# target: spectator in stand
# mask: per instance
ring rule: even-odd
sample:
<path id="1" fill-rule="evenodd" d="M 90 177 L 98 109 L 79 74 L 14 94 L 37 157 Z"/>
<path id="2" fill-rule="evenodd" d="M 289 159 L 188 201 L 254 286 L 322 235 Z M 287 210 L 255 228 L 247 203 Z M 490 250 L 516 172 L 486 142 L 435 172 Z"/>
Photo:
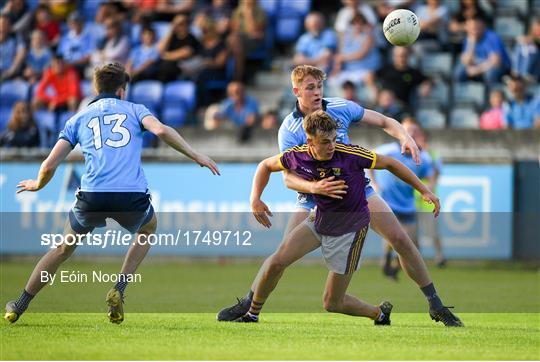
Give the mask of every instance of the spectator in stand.
<path id="1" fill-rule="evenodd" d="M 226 80 L 227 76 L 226 72 L 226 68 L 228 53 L 227 47 L 217 31 L 216 25 L 209 17 L 202 25 L 202 34 L 201 45 L 199 51 L 199 55 L 201 59 L 200 65 L 193 77 L 197 85 L 197 98 L 201 106 L 205 106 L 209 104 L 211 100 L 208 90 L 206 86 L 207 82 L 217 80 Z"/>
<path id="2" fill-rule="evenodd" d="M 232 81 L 227 88 L 227 98 L 221 102 L 217 110 L 214 108 L 209 107 L 209 112 L 214 112 L 212 116 L 206 118 L 205 128 L 209 130 L 215 129 L 227 123 L 234 126 L 244 128 L 250 128 L 255 125 L 259 116 L 259 108 L 256 99 L 246 94 L 243 83 L 236 81 Z"/>
<path id="3" fill-rule="evenodd" d="M 506 129 L 507 127 L 504 120 L 504 93 L 500 90 L 493 90 L 490 94 L 489 103 L 490 101 L 490 108 L 483 113 L 480 118 L 480 129 L 487 130 Z"/>
<path id="4" fill-rule="evenodd" d="M 30 49 L 29 50 L 26 57 L 26 66 L 23 73 L 24 78 L 31 84 L 33 84 L 40 80 L 44 71 L 50 64 L 52 57 L 52 53 L 46 42 L 45 35 L 41 30 L 36 29 L 32 32 L 31 37 Z"/>
<path id="5" fill-rule="evenodd" d="M 503 43 L 500 37 L 493 31 L 485 28 L 485 24 L 483 19 L 477 16 L 469 19 L 466 22 L 467 37 L 465 41 L 460 59 L 455 70 L 455 77 L 457 81 L 478 80 L 483 80 L 488 84 L 492 85 L 500 81 L 501 77 L 510 70 L 510 59 L 506 51 Z"/>
<path id="6" fill-rule="evenodd" d="M 332 63 L 334 53 L 337 47 L 337 40 L 336 35 L 332 29 L 325 29 L 325 22 L 322 14 L 318 12 L 311 12 L 306 16 L 305 23 L 305 27 L 306 31 L 298 40 L 295 47 L 294 64 L 299 65 L 303 64 L 316 66 L 328 72 Z"/>
<path id="7" fill-rule="evenodd" d="M 482 8 L 479 1 L 475 0 L 460 0 L 460 4 L 459 9 L 450 20 L 449 25 L 449 35 L 454 54 L 455 53 L 461 50 L 466 34 L 466 20 L 475 17 L 479 17 L 483 18 L 488 26 L 493 25 L 489 21 L 490 17 L 487 11 Z"/>
<path id="8" fill-rule="evenodd" d="M 347 100 L 352 101 L 356 103 L 361 104 L 361 102 L 358 97 L 357 94 L 357 89 L 356 85 L 352 82 L 351 81 L 347 81 L 342 84 L 342 98 L 346 99 Z"/>
<path id="9" fill-rule="evenodd" d="M 157 46 L 155 32 L 151 27 L 144 27 L 141 32 L 141 45 L 134 48 L 131 52 L 126 66 L 126 70 L 130 75 L 133 83 L 143 80 L 152 79 L 157 79 L 157 65 L 159 58 L 159 52 Z"/>
<path id="10" fill-rule="evenodd" d="M 29 105 L 25 102 L 19 101 L 14 105 L 10 121 L 7 126 L 7 130 L 0 135 L 0 147 L 39 147 L 39 133 L 33 120 Z"/>
<path id="11" fill-rule="evenodd" d="M 540 16 L 537 16 L 531 21 L 528 35 L 518 37 L 514 50 L 514 56 L 512 70 L 512 74 L 521 76 L 531 81 L 540 82 Z"/>
<path id="12" fill-rule="evenodd" d="M 65 63 L 61 55 L 55 54 L 52 59 L 50 67 L 45 70 L 43 77 L 38 84 L 36 98 L 34 102 L 34 108 L 39 109 L 45 107 L 51 112 L 63 110 L 67 110 L 75 112 L 81 97 L 79 76 L 75 68 Z"/>
<path id="13" fill-rule="evenodd" d="M 20 75 L 22 71 L 22 68 L 26 53 L 25 45 L 22 38 L 13 33 L 12 34 L 11 23 L 9 19 L 6 15 L 0 15 L 0 81 L 5 81 L 16 77 Z"/>
<path id="14" fill-rule="evenodd" d="M 401 123 L 403 116 L 403 110 L 397 101 L 392 91 L 387 89 L 382 89 L 379 93 L 377 97 L 377 103 L 374 109 L 375 111 L 397 120 Z"/>
<path id="15" fill-rule="evenodd" d="M 407 111 L 411 111 L 410 104 L 413 103 L 417 90 L 422 97 L 427 96 L 431 90 L 431 81 L 421 72 L 417 69 L 409 66 L 409 49 L 404 47 L 393 47 L 392 63 L 380 69 L 376 73 L 376 78 L 379 82 L 382 89 L 387 89 L 392 91 L 399 102 L 401 102 Z M 375 79 L 367 77 L 366 82 L 376 94 L 377 90 Z"/>
<path id="16" fill-rule="evenodd" d="M 508 87 L 511 94 L 511 98 L 508 103 L 508 107 L 504 107 L 504 120 L 508 128 L 517 129 L 532 129 L 535 124 L 535 106 L 533 98 L 526 93 L 526 85 L 524 79 L 519 76 L 513 76 L 508 78 Z"/>
<path id="17" fill-rule="evenodd" d="M 61 38 L 59 45 L 58 51 L 63 57 L 66 62 L 72 66 L 75 67 L 81 77 L 84 75 L 85 68 L 89 65 L 95 46 L 95 39 L 88 27 L 85 27 L 84 18 L 78 12 L 74 12 L 69 15 L 68 20 L 69 31 Z"/>
<path id="18" fill-rule="evenodd" d="M 447 29 L 449 17 L 447 5 L 441 4 L 440 0 L 427 0 L 427 3 L 419 6 L 415 9 L 415 13 L 419 19 L 421 31 L 418 39 L 413 46 L 414 51 L 420 56 L 422 56 L 428 52 L 433 51 L 439 51 L 443 45 L 447 43 Z"/>
<path id="19" fill-rule="evenodd" d="M 379 17 L 380 22 L 382 23 L 388 14 L 393 11 L 397 9 L 404 8 L 410 8 L 416 0 L 380 0 L 376 2 L 376 10 Z"/>
<path id="20" fill-rule="evenodd" d="M 202 36 L 202 26 L 209 20 L 214 22 L 217 32 L 222 39 L 225 39 L 229 32 L 231 21 L 231 9 L 227 0 L 212 0 L 211 5 L 204 8 L 200 11 L 196 15 L 192 25 L 192 30 L 199 40 Z"/>
<path id="21" fill-rule="evenodd" d="M 1 14 L 5 15 L 9 18 L 12 25 L 12 31 L 21 35 L 29 30 L 32 20 L 33 15 L 28 6 L 25 0 L 8 0 L 5 4 L 1 11 Z"/>
<path id="22" fill-rule="evenodd" d="M 98 50 L 92 54 L 92 64 L 95 66 L 105 63 L 112 62 L 117 62 L 122 64 L 126 64 L 129 53 L 130 45 L 128 36 L 124 34 L 122 27 L 122 23 L 114 18 L 109 18 L 104 21 L 106 34 L 105 38 L 97 45 Z"/>
<path id="23" fill-rule="evenodd" d="M 374 72 L 380 68 L 381 59 L 375 43 L 375 38 L 372 26 L 366 20 L 362 14 L 356 14 L 351 21 L 349 30 L 345 31 L 340 38 L 338 50 L 334 58 L 334 65 L 332 74 L 329 80 L 330 83 L 341 85 L 346 81 L 351 81 L 354 83 L 362 83 L 366 77 L 373 78 Z"/>
<path id="24" fill-rule="evenodd" d="M 189 19 L 187 15 L 183 14 L 178 14 L 173 20 L 169 31 L 161 40 L 158 45 L 161 60 L 159 64 L 159 79 L 163 82 L 168 82 L 176 79 L 181 75 L 182 71 L 179 66 L 179 62 L 184 62 L 194 57 L 197 53 L 200 45 L 196 38 L 189 32 Z"/>
<path id="25" fill-rule="evenodd" d="M 338 11 L 334 25 L 334 28 L 337 33 L 343 33 L 350 28 L 350 24 L 355 14 L 359 13 L 363 15 L 367 22 L 372 26 L 376 26 L 378 21 L 377 16 L 375 12 L 372 7 L 364 3 L 360 0 L 342 0 L 343 7 Z"/>
<path id="26" fill-rule="evenodd" d="M 36 28 L 44 32 L 49 46 L 53 47 L 57 46 L 60 39 L 61 34 L 60 27 L 60 22 L 54 19 L 52 15 L 48 4 L 42 3 L 37 8 L 35 14 L 35 28 Z"/>
<path id="27" fill-rule="evenodd" d="M 197 0 L 157 0 L 156 15 L 156 20 L 165 21 L 171 21 L 178 14 L 182 13 L 187 14 L 191 14 L 194 10 L 197 4 Z"/>
<path id="28" fill-rule="evenodd" d="M 270 130 L 275 129 L 277 130 L 279 126 L 279 122 L 278 115 L 277 111 L 273 110 L 268 110 L 262 117 L 261 124 L 261 128 L 265 130 Z"/>
<path id="29" fill-rule="evenodd" d="M 231 21 L 231 32 L 228 38 L 227 44 L 229 47 L 235 60 L 235 67 L 234 78 L 239 81 L 243 80 L 245 75 L 245 61 L 248 54 L 261 49 L 265 47 L 266 13 L 258 5 L 257 0 L 240 0 L 239 5 L 234 9 Z"/>

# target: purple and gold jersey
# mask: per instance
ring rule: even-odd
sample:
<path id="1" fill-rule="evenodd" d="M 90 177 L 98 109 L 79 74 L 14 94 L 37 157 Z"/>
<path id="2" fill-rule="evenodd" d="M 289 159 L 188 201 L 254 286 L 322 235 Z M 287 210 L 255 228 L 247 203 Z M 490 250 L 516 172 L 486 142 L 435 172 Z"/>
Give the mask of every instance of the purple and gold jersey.
<path id="1" fill-rule="evenodd" d="M 341 200 L 319 195 L 313 195 L 317 206 L 316 211 L 315 227 L 317 232 L 324 235 L 337 236 L 352 232 L 357 232 L 369 224 L 370 215 L 365 194 L 366 179 L 363 169 L 375 167 L 376 161 L 376 156 L 374 152 L 358 146 L 337 143 L 334 155 L 331 160 L 325 161 L 316 160 L 310 153 L 307 145 L 293 147 L 280 154 L 279 158 L 283 169 L 292 170 L 301 177 L 310 181 L 323 179 L 328 177 L 335 176 L 336 180 L 344 180 L 348 187 L 346 195 Z"/>

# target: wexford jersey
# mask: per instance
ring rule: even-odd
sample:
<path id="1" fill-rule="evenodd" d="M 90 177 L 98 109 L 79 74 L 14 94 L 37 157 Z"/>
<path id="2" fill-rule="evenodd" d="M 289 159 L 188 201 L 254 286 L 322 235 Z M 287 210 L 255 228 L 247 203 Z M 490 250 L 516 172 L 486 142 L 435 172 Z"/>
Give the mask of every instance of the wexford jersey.
<path id="1" fill-rule="evenodd" d="M 347 193 L 341 200 L 335 199 L 320 195 L 313 195 L 317 206 L 316 211 L 315 228 L 318 233 L 331 236 L 338 236 L 358 231 L 369 224 L 370 216 L 364 189 L 366 184 L 364 169 L 374 167 L 376 163 L 376 156 L 374 152 L 358 146 L 337 143 L 334 155 L 330 161 L 319 161 L 312 157 L 307 145 L 293 147 L 279 155 L 282 168 L 292 170 L 305 180 L 320 180 L 324 178 L 334 176 L 339 180 L 344 180 L 348 186 Z"/>
<path id="2" fill-rule="evenodd" d="M 69 119 L 59 137 L 71 143 L 73 148 L 79 143 L 85 160 L 85 172 L 81 179 L 81 190 L 88 192 L 147 192 L 147 182 L 141 166 L 141 155 L 144 129 L 141 122 L 144 117 L 152 114 L 145 106 L 121 100 L 113 95 L 101 94 L 89 106 Z"/>
<path id="3" fill-rule="evenodd" d="M 340 98 L 327 98 L 322 100 L 322 109 L 332 117 L 336 122 L 338 127 L 337 132 L 337 141 L 342 143 L 349 144 L 348 129 L 351 123 L 360 121 L 364 115 L 364 108 L 356 103 Z M 278 136 L 278 140 L 280 152 L 283 152 L 288 149 L 295 146 L 303 145 L 307 143 L 307 138 L 302 125 L 304 116 L 296 105 L 294 111 L 287 116 L 280 127 Z"/>
<path id="4" fill-rule="evenodd" d="M 414 213 L 416 210 L 414 196 L 414 188 L 386 170 L 378 170 L 376 173 L 376 181 L 380 189 L 379 191 L 382 197 L 394 212 L 401 213 Z M 419 178 L 426 178 L 432 176 L 434 171 L 431 156 L 425 151 L 420 151 L 421 164 L 417 166 L 410 154 L 401 154 L 401 146 L 397 143 L 391 143 L 379 146 L 376 150 L 377 154 L 393 157 L 402 163 L 407 167 Z"/>

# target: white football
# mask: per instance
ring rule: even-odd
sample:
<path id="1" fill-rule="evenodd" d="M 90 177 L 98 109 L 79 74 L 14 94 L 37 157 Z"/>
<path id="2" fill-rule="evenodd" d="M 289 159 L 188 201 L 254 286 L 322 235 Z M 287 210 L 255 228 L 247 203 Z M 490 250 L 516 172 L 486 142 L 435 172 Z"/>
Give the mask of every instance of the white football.
<path id="1" fill-rule="evenodd" d="M 417 16 L 412 12 L 406 9 L 397 9 L 388 14 L 383 23 L 383 31 L 386 38 L 391 44 L 398 46 L 408 46 L 415 42 L 419 35 L 420 31 L 420 25 Z"/>

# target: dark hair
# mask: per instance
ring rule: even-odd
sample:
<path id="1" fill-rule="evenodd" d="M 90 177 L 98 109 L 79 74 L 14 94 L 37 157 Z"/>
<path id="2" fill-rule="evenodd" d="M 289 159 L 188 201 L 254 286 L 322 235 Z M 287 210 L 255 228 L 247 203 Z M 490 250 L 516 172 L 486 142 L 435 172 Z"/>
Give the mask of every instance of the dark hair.
<path id="1" fill-rule="evenodd" d="M 310 114 L 304 118 L 303 123 L 303 127 L 306 134 L 310 136 L 317 136 L 318 133 L 328 133 L 337 130 L 337 125 L 332 117 L 322 110 L 318 110 Z"/>
<path id="2" fill-rule="evenodd" d="M 109 63 L 102 66 L 97 67 L 94 72 L 94 81 L 95 87 L 98 93 L 115 93 L 119 88 L 126 89 L 127 84 L 130 80 L 130 76 L 127 74 L 123 65 L 119 63 Z"/>
<path id="3" fill-rule="evenodd" d="M 150 26 L 144 26 L 141 31 L 141 34 L 145 32 L 150 32 L 155 37 L 156 34 L 154 29 Z"/>
<path id="4" fill-rule="evenodd" d="M 356 87 L 356 86 L 352 81 L 348 80 L 346 81 L 342 84 L 342 89 L 346 89 L 348 88 L 355 89 Z"/>

